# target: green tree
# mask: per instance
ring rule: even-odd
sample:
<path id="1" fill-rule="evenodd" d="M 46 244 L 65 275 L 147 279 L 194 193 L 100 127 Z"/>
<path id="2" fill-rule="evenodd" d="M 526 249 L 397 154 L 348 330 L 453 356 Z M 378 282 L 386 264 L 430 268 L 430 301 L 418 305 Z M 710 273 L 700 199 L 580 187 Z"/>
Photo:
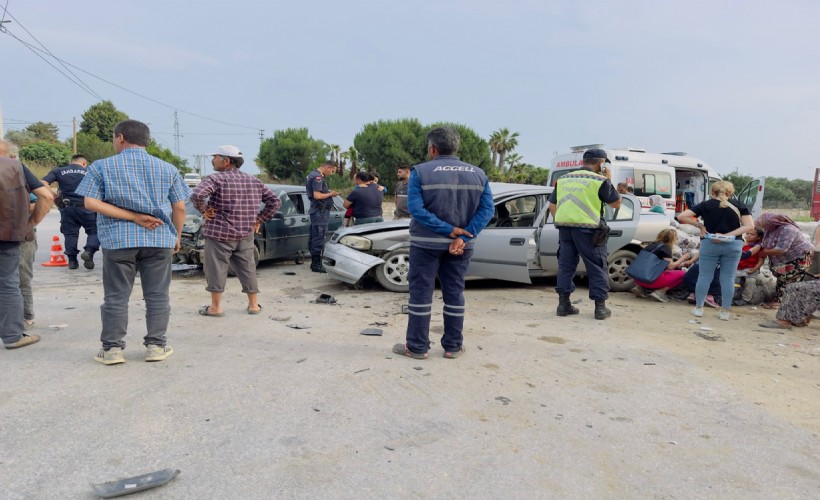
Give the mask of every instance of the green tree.
<path id="1" fill-rule="evenodd" d="M 27 126 L 25 130 L 31 133 L 37 141 L 44 141 L 54 143 L 59 142 L 59 129 L 55 124 L 39 121 Z"/>
<path id="2" fill-rule="evenodd" d="M 106 158 L 115 154 L 110 137 L 107 141 L 103 141 L 95 135 L 79 132 L 77 133 L 77 152 L 85 156 L 90 163 L 102 158 Z M 73 146 L 71 138 L 64 142 L 69 149 Z"/>
<path id="3" fill-rule="evenodd" d="M 174 165 L 182 175 L 191 171 L 191 169 L 187 167 L 187 161 L 177 156 L 168 148 L 164 147 L 156 142 L 154 139 L 150 139 L 146 151 L 152 155 Z"/>
<path id="4" fill-rule="evenodd" d="M 37 163 L 44 166 L 52 167 L 65 164 L 70 160 L 71 154 L 71 150 L 62 143 L 53 143 L 42 141 L 28 144 L 20 148 L 20 156 L 23 161 L 29 161 Z"/>
<path id="5" fill-rule="evenodd" d="M 129 118 L 127 114 L 118 110 L 111 101 L 106 100 L 91 106 L 82 115 L 82 121 L 80 125 L 80 131 L 89 134 L 95 135 L 103 141 L 112 141 L 114 126 L 118 123 Z"/>
<path id="6" fill-rule="evenodd" d="M 342 152 L 341 155 L 343 162 L 350 161 L 349 177 L 351 180 L 355 177 L 359 170 L 359 162 L 358 153 L 354 146 L 350 146 L 346 152 Z"/>
<path id="7" fill-rule="evenodd" d="M 497 165 L 500 170 L 505 170 L 505 157 L 517 147 L 519 134 L 518 132 L 511 132 L 506 128 L 501 128 L 491 134 L 489 145 L 493 154 L 493 157 L 497 159 Z"/>
<path id="8" fill-rule="evenodd" d="M 425 149 L 424 139 L 426 131 L 418 120 L 405 118 L 397 120 L 383 120 L 366 124 L 354 139 L 354 146 L 358 153 L 360 166 L 370 171 L 375 171 L 384 179 L 392 179 L 392 173 L 398 165 L 405 164 L 413 165 L 422 162 L 425 158 Z"/>
<path id="9" fill-rule="evenodd" d="M 422 139 L 423 144 L 427 133 L 434 128 L 446 126 L 454 128 L 459 132 L 460 140 L 460 145 L 458 155 L 461 160 L 479 167 L 489 173 L 494 167 L 490 155 L 490 150 L 487 142 L 482 138 L 473 130 L 465 125 L 459 124 L 441 122 L 429 126 L 424 132 Z M 426 159 L 423 155 L 421 161 Z M 426 144 L 424 150 L 426 155 Z"/>
<path id="10" fill-rule="evenodd" d="M 21 147 L 34 142 L 37 140 L 33 133 L 29 131 L 25 130 L 10 130 L 5 133 L 5 139 L 13 143 L 19 147 Z"/>
<path id="11" fill-rule="evenodd" d="M 274 131 L 273 137 L 267 139 L 261 144 L 256 163 L 273 178 L 300 180 L 327 158 L 330 148 L 325 142 L 314 138 L 309 135 L 307 128 L 290 128 L 288 129 Z"/>
<path id="12" fill-rule="evenodd" d="M 734 186 L 736 192 L 740 191 L 744 186 L 750 182 L 753 178 L 750 176 L 738 173 L 736 169 L 735 171 L 721 176 L 723 180 L 731 182 Z"/>
<path id="13" fill-rule="evenodd" d="M 538 185 L 547 185 L 550 169 L 540 168 L 530 164 L 522 163 L 518 163 L 510 167 L 507 172 L 492 180 L 515 183 Z"/>

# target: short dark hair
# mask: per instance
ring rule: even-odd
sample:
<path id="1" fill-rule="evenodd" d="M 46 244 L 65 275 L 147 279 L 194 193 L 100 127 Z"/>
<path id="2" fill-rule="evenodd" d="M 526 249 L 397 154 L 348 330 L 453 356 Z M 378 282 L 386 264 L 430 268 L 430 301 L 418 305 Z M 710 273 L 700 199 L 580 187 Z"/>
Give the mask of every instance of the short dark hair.
<path id="1" fill-rule="evenodd" d="M 229 159 L 230 164 L 237 168 L 241 168 L 241 167 L 244 163 L 244 158 L 242 157 L 225 157 Z"/>
<path id="2" fill-rule="evenodd" d="M 82 159 L 88 161 L 88 160 L 84 155 L 80 154 L 75 154 L 71 156 L 71 161 L 72 163 L 77 160 Z"/>
<path id="3" fill-rule="evenodd" d="M 410 169 L 410 165 L 404 164 L 397 166 L 397 169 L 402 170 L 408 170 Z"/>
<path id="4" fill-rule="evenodd" d="M 147 125 L 139 121 L 130 119 L 118 122 L 114 129 L 114 137 L 121 135 L 127 143 L 139 146 L 145 147 L 148 145 L 150 138 L 150 131 Z"/>
<path id="5" fill-rule="evenodd" d="M 337 168 L 337 166 L 335 162 L 328 160 L 326 161 L 325 161 L 319 166 L 322 167 L 327 166 L 335 168 Z"/>
<path id="6" fill-rule="evenodd" d="M 369 172 L 363 171 L 359 171 L 356 175 L 357 179 L 363 182 L 368 182 L 372 180 L 372 176 Z"/>
<path id="7" fill-rule="evenodd" d="M 453 155 L 457 153 L 460 145 L 460 137 L 458 132 L 455 128 L 449 127 L 437 127 L 428 132 L 426 139 L 428 146 L 431 145 L 435 146 L 439 154 L 446 155 Z"/>

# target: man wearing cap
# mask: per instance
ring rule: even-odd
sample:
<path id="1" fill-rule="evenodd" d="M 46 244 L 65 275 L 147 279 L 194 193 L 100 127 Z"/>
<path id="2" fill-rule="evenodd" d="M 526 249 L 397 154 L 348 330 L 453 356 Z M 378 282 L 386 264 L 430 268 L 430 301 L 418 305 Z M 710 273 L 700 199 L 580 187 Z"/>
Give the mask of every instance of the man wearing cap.
<path id="1" fill-rule="evenodd" d="M 549 199 L 551 212 L 559 232 L 558 274 L 556 290 L 559 295 L 558 316 L 576 315 L 580 311 L 571 304 L 570 295 L 576 289 L 573 281 L 579 261 L 579 255 L 583 259 L 589 280 L 589 298 L 595 301 L 594 317 L 600 321 L 612 315 L 605 302 L 608 297 L 609 286 L 606 242 L 598 245 L 593 244 L 593 233 L 599 225 L 603 203 L 617 209 L 621 204 L 621 196 L 611 184 L 611 171 L 604 166 L 610 161 L 603 149 L 589 149 L 583 155 L 583 169 L 575 171 L 560 178 Z"/>
<path id="2" fill-rule="evenodd" d="M 311 202 L 309 213 L 311 224 L 310 228 L 309 249 L 311 256 L 311 271 L 322 273 L 326 272 L 322 264 L 321 258 L 329 221 L 329 213 L 333 205 L 333 198 L 339 194 L 336 190 L 331 192 L 324 177 L 336 172 L 336 164 L 326 161 L 308 175 L 306 182 L 307 195 Z"/>
<path id="3" fill-rule="evenodd" d="M 206 289 L 211 293 L 211 304 L 202 306 L 199 311 L 200 315 L 222 317 L 224 313 L 221 307 L 221 299 L 225 288 L 229 266 L 233 269 L 248 298 L 247 314 L 257 315 L 262 311 L 257 301 L 258 286 L 255 255 L 254 234 L 260 232 L 261 225 L 272 218 L 281 205 L 281 199 L 257 178 L 239 170 L 245 160 L 237 146 L 223 145 L 211 154 L 214 173 L 208 176 L 194 189 L 191 200 L 195 207 L 205 217 L 204 234 L 205 238 L 204 265 L 207 283 Z M 260 202 L 265 204 L 263 210 L 259 211 Z"/>

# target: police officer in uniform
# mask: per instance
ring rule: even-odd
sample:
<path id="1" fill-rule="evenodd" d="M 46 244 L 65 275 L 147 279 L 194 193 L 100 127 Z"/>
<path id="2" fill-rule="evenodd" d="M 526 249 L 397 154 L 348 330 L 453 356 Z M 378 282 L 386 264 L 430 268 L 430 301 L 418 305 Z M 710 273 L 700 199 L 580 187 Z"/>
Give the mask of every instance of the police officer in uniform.
<path id="1" fill-rule="evenodd" d="M 329 213 L 333 205 L 333 197 L 340 193 L 334 191 L 330 191 L 324 176 L 335 174 L 336 165 L 330 162 L 326 162 L 308 175 L 306 183 L 307 195 L 311 203 L 309 214 L 311 224 L 310 228 L 309 249 L 311 256 L 311 271 L 322 273 L 326 272 L 322 264 L 321 258 L 329 221 Z"/>
<path id="2" fill-rule="evenodd" d="M 65 240 L 65 248 L 64 252 L 67 258 L 69 269 L 78 269 L 78 244 L 80 228 L 84 228 L 87 238 L 86 244 L 81 256 L 86 269 L 94 269 L 93 254 L 99 250 L 100 244 L 97 236 L 96 213 L 86 209 L 84 205 L 84 197 L 75 194 L 75 190 L 86 174 L 87 160 L 83 155 L 74 154 L 69 164 L 51 170 L 42 180 L 43 185 L 49 186 L 54 182 L 58 182 L 61 199 L 58 207 L 61 214 L 61 225 L 60 230 Z"/>
<path id="3" fill-rule="evenodd" d="M 429 330 L 436 277 L 440 281 L 443 300 L 444 335 L 441 340 L 445 358 L 456 358 L 464 352 L 463 339 L 463 326 L 465 313 L 464 288 L 464 277 L 472 256 L 475 239 L 494 214 L 493 198 L 487 178 L 482 169 L 459 160 L 456 154 L 460 144 L 459 133 L 452 127 L 440 127 L 430 131 L 427 136 L 428 156 L 431 160 L 416 166 L 411 170 L 408 187 L 408 208 L 413 218 L 410 224 L 408 324 L 406 334 L 406 342 L 394 345 L 391 352 L 416 359 L 428 358 L 429 342 Z"/>
<path id="4" fill-rule="evenodd" d="M 571 304 L 570 295 L 576 289 L 573 281 L 580 257 L 584 261 L 589 281 L 589 298 L 595 301 L 594 318 L 601 320 L 608 318 L 611 314 L 605 303 L 608 296 L 609 287 L 606 243 L 595 246 L 592 241 L 593 232 L 599 225 L 601 209 L 604 203 L 614 208 L 621 207 L 621 196 L 611 184 L 611 171 L 605 167 L 605 163 L 611 163 L 603 149 L 589 149 L 583 155 L 583 169 L 567 174 L 559 179 L 549 201 L 555 224 L 559 231 L 558 277 L 556 289 L 559 295 L 558 316 L 576 315 L 580 311 Z"/>

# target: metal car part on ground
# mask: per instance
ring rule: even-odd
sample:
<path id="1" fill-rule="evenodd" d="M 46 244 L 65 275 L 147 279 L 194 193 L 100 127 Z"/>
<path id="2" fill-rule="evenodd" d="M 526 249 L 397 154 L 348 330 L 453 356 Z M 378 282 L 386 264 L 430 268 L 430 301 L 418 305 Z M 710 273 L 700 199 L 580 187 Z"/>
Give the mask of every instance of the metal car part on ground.
<path id="1" fill-rule="evenodd" d="M 494 216 L 477 238 L 467 277 L 530 283 L 533 278 L 557 276 L 558 232 L 547 209 L 552 187 L 501 183 L 491 183 L 496 211 Z M 388 290 L 398 292 L 408 292 L 409 254 L 409 219 L 339 228 L 325 245 L 323 263 L 329 277 L 354 285 L 366 277 L 372 277 Z M 624 272 L 637 255 L 643 242 L 653 241 L 659 232 L 670 225 L 671 217 L 660 214 L 641 214 L 639 199 L 631 195 L 625 195 L 620 209 L 605 208 L 605 216 L 611 229 L 608 245 L 609 256 L 608 267 L 611 290 L 626 291 L 633 287 L 635 282 Z M 580 262 L 578 270 L 579 276 L 585 274 L 584 263 Z"/>
<path id="2" fill-rule="evenodd" d="M 297 264 L 301 264 L 308 252 L 308 242 L 310 230 L 309 203 L 304 185 L 280 185 L 266 184 L 279 197 L 282 203 L 274 218 L 264 223 L 254 241 L 256 261 L 293 259 Z M 191 202 L 186 201 L 186 217 L 181 236 L 181 248 L 175 257 L 175 263 L 202 266 L 204 259 L 204 245 L 205 239 L 203 233 L 204 219 Z M 334 198 L 334 206 L 330 211 L 328 235 L 341 226 L 344 215 L 343 200 L 338 196 Z"/>

